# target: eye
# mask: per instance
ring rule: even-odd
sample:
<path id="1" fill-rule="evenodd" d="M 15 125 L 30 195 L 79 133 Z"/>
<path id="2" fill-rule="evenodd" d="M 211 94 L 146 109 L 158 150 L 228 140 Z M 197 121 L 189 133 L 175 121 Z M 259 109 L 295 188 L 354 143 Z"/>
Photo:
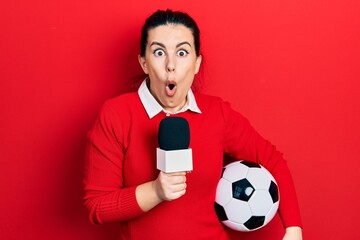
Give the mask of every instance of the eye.
<path id="1" fill-rule="evenodd" d="M 156 49 L 157 50 L 154 50 L 153 54 L 156 56 L 160 56 L 158 57 L 163 56 L 165 55 L 165 54 L 164 50 L 160 49 Z"/>
<path id="2" fill-rule="evenodd" d="M 179 50 L 177 53 L 178 56 L 183 57 L 187 56 L 188 55 L 188 51 L 181 49 L 183 50 Z"/>

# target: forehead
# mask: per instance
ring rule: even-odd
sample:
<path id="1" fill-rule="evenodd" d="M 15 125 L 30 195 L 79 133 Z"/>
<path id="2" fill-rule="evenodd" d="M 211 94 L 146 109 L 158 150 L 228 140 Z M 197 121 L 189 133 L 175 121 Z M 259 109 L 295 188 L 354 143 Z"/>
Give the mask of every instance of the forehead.
<path id="1" fill-rule="evenodd" d="M 150 45 L 153 41 L 160 42 L 166 45 L 167 44 L 172 45 L 170 44 L 175 44 L 186 41 L 190 43 L 193 48 L 194 44 L 194 38 L 192 33 L 191 30 L 183 25 L 179 24 L 168 24 L 166 25 L 162 25 L 149 30 L 148 35 L 148 45 Z"/>

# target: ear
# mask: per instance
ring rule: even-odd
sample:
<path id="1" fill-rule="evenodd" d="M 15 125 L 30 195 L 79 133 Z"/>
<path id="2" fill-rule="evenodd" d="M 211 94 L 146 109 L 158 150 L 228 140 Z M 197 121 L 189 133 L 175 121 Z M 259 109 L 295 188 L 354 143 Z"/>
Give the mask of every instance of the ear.
<path id="1" fill-rule="evenodd" d="M 148 74 L 148 71 L 146 62 L 145 57 L 143 57 L 140 55 L 138 55 L 138 59 L 139 63 L 145 74 Z"/>
<path id="2" fill-rule="evenodd" d="M 200 56 L 197 56 L 195 66 L 195 73 L 196 75 L 199 71 L 201 65 L 202 59 L 202 55 L 198 55 Z"/>

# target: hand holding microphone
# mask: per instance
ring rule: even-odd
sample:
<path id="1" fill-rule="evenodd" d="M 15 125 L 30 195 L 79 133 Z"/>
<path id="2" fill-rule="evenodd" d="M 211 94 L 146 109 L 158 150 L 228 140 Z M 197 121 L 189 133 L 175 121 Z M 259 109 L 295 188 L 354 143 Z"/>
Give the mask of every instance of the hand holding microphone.
<path id="1" fill-rule="evenodd" d="M 180 197 L 186 193 L 186 172 L 193 170 L 192 159 L 192 151 L 189 147 L 190 141 L 190 132 L 189 125 L 186 119 L 179 117 L 169 117 L 164 119 L 160 122 L 158 136 L 159 148 L 157 148 L 157 168 L 161 171 L 156 181 L 155 181 L 157 193 L 162 200 L 172 200 Z"/>
<path id="2" fill-rule="evenodd" d="M 161 170 L 156 180 L 144 183 L 140 185 L 136 188 L 136 198 L 138 203 L 140 207 L 144 212 L 148 211 L 160 203 L 164 201 L 170 201 L 179 198 L 185 194 L 186 190 L 186 172 L 182 172 L 166 173 Z"/>
<path id="3" fill-rule="evenodd" d="M 154 182 L 155 191 L 160 199 L 163 200 L 169 201 L 174 200 L 184 195 L 186 191 L 186 172 L 165 173 L 161 171 L 158 176 L 158 177 Z"/>
<path id="4" fill-rule="evenodd" d="M 167 117 L 160 122 L 158 137 L 159 144 L 159 148 L 157 148 L 157 168 L 160 172 L 156 180 L 139 185 L 136 190 L 136 197 L 140 207 L 143 211 L 147 211 L 163 201 L 170 201 L 179 198 L 185 194 L 187 185 L 186 184 L 186 172 L 193 170 L 192 159 L 192 150 L 188 148 L 190 141 L 190 132 L 188 123 L 185 118 L 175 117 Z"/>

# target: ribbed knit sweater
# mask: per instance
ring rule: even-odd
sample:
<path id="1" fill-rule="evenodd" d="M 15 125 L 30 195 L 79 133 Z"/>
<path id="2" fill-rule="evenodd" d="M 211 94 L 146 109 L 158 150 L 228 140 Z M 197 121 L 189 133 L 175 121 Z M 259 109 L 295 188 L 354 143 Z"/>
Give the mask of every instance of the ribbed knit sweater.
<path id="1" fill-rule="evenodd" d="M 110 222 L 121 222 L 120 233 L 120 239 L 142 240 L 147 239 L 177 239 L 181 240 L 220 239 L 228 239 L 226 228 L 219 221 L 214 210 L 214 203 L 216 188 L 222 172 L 224 152 L 236 159 L 254 161 L 260 163 L 272 173 L 278 184 L 281 196 L 279 212 L 285 227 L 292 226 L 301 226 L 301 222 L 298 204 L 291 175 L 286 162 L 279 151 L 269 142 L 259 135 L 244 117 L 239 113 L 233 110 L 228 103 L 219 98 L 200 94 L 195 94 L 196 101 L 202 113 L 188 111 L 174 115 L 186 118 L 190 126 L 190 146 L 193 152 L 193 171 L 187 174 L 187 190 L 185 195 L 176 200 L 163 202 L 147 212 L 142 211 L 136 200 L 135 192 L 137 185 L 157 179 L 159 172 L 156 168 L 156 150 L 158 146 L 157 135 L 160 121 L 167 116 L 162 112 L 150 119 L 145 110 L 137 93 L 128 93 L 106 101 L 94 125 L 88 134 L 88 143 L 86 156 L 84 182 L 85 190 L 85 205 L 89 212 L 90 220 L 95 223 L 100 224 Z"/>

